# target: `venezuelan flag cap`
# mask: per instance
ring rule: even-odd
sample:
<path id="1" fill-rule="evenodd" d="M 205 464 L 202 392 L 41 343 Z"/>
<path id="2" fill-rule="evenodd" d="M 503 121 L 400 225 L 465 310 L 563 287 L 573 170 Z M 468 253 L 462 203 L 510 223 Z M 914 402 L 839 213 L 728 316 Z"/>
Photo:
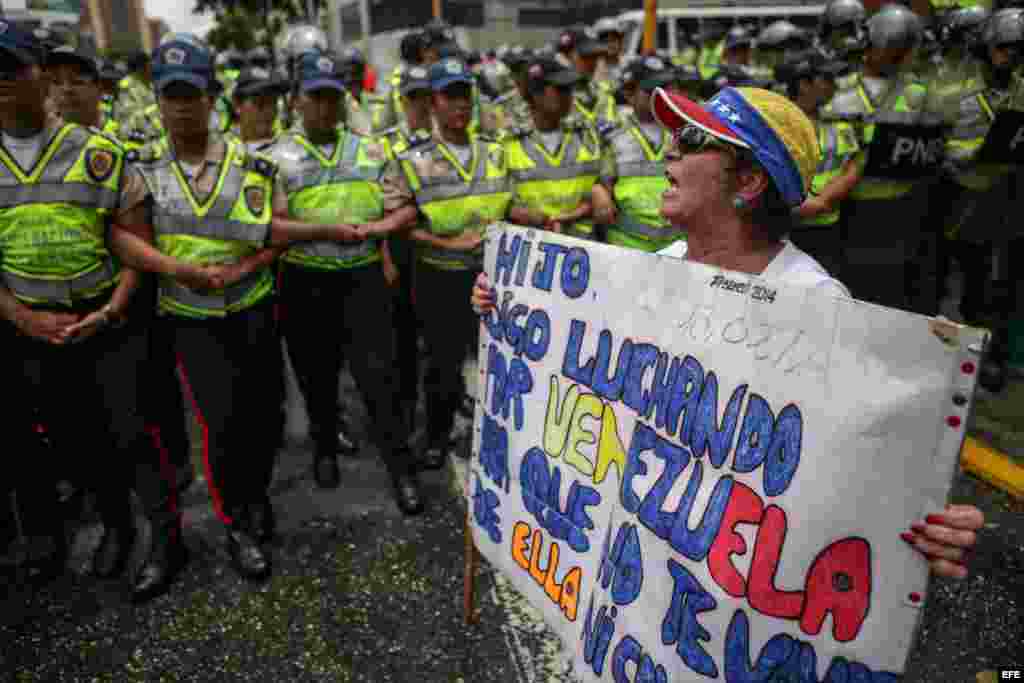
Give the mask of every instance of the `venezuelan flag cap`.
<path id="1" fill-rule="evenodd" d="M 749 150 L 769 175 L 785 201 L 791 206 L 798 206 L 803 202 L 818 165 L 821 155 L 814 124 L 795 104 L 783 96 L 760 88 L 723 88 L 703 105 L 658 87 L 651 96 L 655 116 L 662 125 L 673 131 L 691 124 L 728 143 Z"/>

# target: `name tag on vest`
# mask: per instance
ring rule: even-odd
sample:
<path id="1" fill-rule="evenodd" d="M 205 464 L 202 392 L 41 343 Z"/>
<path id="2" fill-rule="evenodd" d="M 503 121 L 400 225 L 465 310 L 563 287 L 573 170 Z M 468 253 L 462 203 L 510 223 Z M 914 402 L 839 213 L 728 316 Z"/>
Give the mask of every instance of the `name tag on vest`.
<path id="1" fill-rule="evenodd" d="M 944 152 L 942 127 L 889 123 L 880 123 L 876 125 L 873 139 L 868 148 L 868 161 L 865 171 L 865 176 L 905 180 L 912 180 L 931 173 L 942 161 Z"/>
<path id="2" fill-rule="evenodd" d="M 1018 111 L 999 111 L 986 137 L 982 148 L 979 153 L 978 160 L 983 163 L 1008 164 L 1024 164 L 1024 112 Z"/>

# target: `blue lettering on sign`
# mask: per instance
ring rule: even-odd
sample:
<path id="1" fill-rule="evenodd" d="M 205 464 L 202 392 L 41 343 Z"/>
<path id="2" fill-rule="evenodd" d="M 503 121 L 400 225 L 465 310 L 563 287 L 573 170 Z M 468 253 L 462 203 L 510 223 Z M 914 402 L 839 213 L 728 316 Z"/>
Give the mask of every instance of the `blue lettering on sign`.
<path id="1" fill-rule="evenodd" d="M 624 523 L 619 527 L 614 544 L 609 550 L 607 537 L 602 552 L 602 559 L 598 575 L 598 580 L 603 588 L 607 589 L 611 585 L 612 598 L 616 605 L 623 606 L 630 604 L 637 598 L 642 588 L 644 575 L 642 552 L 636 525 L 629 523 Z"/>
<path id="2" fill-rule="evenodd" d="M 474 516 L 477 524 L 486 531 L 491 540 L 496 544 L 501 543 L 500 517 L 495 513 L 500 504 L 500 500 L 496 493 L 486 488 L 477 474 L 476 476 L 476 485 L 473 497 L 473 504 Z"/>
<path id="3" fill-rule="evenodd" d="M 612 657 L 612 675 L 615 683 L 668 683 L 667 673 L 662 665 L 655 663 L 649 654 L 644 653 L 640 644 L 632 635 L 625 635 L 616 647 Z M 635 676 L 631 681 L 626 672 L 625 668 L 626 662 L 633 662 L 636 668 Z"/>
<path id="4" fill-rule="evenodd" d="M 551 323 L 549 314 L 542 309 L 531 310 L 525 304 L 513 304 L 513 299 L 510 293 L 506 292 L 499 307 L 495 310 L 489 311 L 484 318 L 485 326 L 490 336 L 497 342 L 505 341 L 512 349 L 514 356 L 519 357 L 525 354 L 531 361 L 539 361 L 543 359 L 549 348 L 551 337 Z"/>
<path id="5" fill-rule="evenodd" d="M 591 548 L 585 530 L 594 529 L 594 524 L 586 509 L 600 504 L 601 498 L 598 490 L 574 480 L 570 487 L 564 512 L 560 507 L 561 471 L 557 464 L 549 469 L 547 456 L 541 448 L 533 447 L 525 455 L 520 466 L 520 481 L 524 506 L 553 538 L 566 541 L 572 549 L 578 552 L 586 552 Z"/>
<path id="6" fill-rule="evenodd" d="M 724 413 L 720 429 L 717 422 L 718 399 L 718 382 L 714 371 L 708 373 L 697 409 L 698 416 L 690 436 L 689 444 L 694 457 L 701 457 L 706 451 L 710 451 L 710 460 L 713 467 L 721 469 L 730 450 L 739 417 L 740 407 L 747 390 L 747 385 L 741 385 L 734 390 Z"/>
<path id="7" fill-rule="evenodd" d="M 491 392 L 490 411 L 492 415 L 498 415 L 507 420 L 510 415 L 510 411 L 514 412 L 514 424 L 517 431 L 522 430 L 524 419 L 524 407 L 523 396 L 531 391 L 533 387 L 532 375 L 527 365 L 520 358 L 513 358 L 510 364 L 506 362 L 505 357 L 493 342 L 489 346 L 487 374 L 488 385 L 493 381 Z"/>
<path id="8" fill-rule="evenodd" d="M 596 676 L 600 677 L 602 675 L 607 654 L 615 629 L 615 618 L 617 618 L 617 608 L 613 605 L 609 610 L 607 605 L 601 607 L 595 617 L 594 612 L 594 597 L 592 593 L 581 636 L 584 641 L 584 661 L 590 665 Z"/>
<path id="9" fill-rule="evenodd" d="M 502 487 L 507 494 L 510 486 L 509 455 L 509 443 L 507 429 L 484 412 L 480 451 L 479 455 L 481 466 L 485 473 L 497 486 Z"/>
<path id="10" fill-rule="evenodd" d="M 570 299 L 576 299 L 584 294 L 589 284 L 590 268 L 589 253 L 582 247 L 569 247 L 559 244 L 542 242 L 537 247 L 545 255 L 535 266 L 531 282 L 535 288 L 547 292 L 551 291 L 558 262 L 559 256 L 563 256 L 559 275 L 559 282 L 562 293 Z"/>
<path id="11" fill-rule="evenodd" d="M 787 634 L 776 634 L 762 648 L 755 663 L 751 666 L 749 656 L 749 624 L 745 611 L 737 609 L 730 622 L 726 636 L 724 666 L 726 680 L 732 683 L 763 683 L 769 681 L 785 681 L 795 683 L 818 683 L 816 653 L 812 644 L 797 640 Z M 863 664 L 836 657 L 832 661 L 821 683 L 897 683 L 902 680 L 902 675 L 886 672 L 874 672 Z"/>
<path id="12" fill-rule="evenodd" d="M 717 602 L 701 585 L 697 579 L 681 565 L 672 559 L 668 559 L 668 569 L 674 580 L 673 592 L 670 605 L 662 623 L 662 642 L 666 645 L 676 644 L 676 653 L 688 667 L 698 673 L 713 678 L 718 677 L 718 668 L 711 656 L 704 650 L 699 641 L 710 641 L 710 633 L 696 620 L 699 613 L 715 609 Z"/>
<path id="13" fill-rule="evenodd" d="M 500 283 L 504 286 L 508 286 L 511 275 L 516 264 L 522 239 L 519 235 L 512 237 L 511 245 L 508 244 L 508 233 L 502 233 L 499 241 L 495 272 L 495 282 Z"/>

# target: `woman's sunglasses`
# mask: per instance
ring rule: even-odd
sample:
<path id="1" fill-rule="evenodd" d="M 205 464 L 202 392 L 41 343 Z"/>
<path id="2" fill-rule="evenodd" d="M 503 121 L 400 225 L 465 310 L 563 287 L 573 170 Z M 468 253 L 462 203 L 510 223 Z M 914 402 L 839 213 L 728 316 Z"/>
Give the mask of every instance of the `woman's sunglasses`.
<path id="1" fill-rule="evenodd" d="M 677 130 L 672 134 L 676 152 L 680 156 L 700 153 L 710 148 L 717 148 L 735 151 L 736 147 L 722 140 L 693 124 L 689 124 Z"/>

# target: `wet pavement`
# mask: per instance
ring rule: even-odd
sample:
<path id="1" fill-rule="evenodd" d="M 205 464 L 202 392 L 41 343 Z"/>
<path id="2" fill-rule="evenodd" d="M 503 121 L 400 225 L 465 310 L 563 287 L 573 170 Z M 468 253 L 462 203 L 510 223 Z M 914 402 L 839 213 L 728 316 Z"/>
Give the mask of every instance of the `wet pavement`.
<path id="1" fill-rule="evenodd" d="M 139 608 L 128 604 L 124 580 L 101 581 L 88 576 L 89 554 L 99 540 L 100 528 L 86 519 L 77 532 L 69 573 L 43 586 L 13 582 L 8 571 L 0 598 L 0 679 L 18 681 L 344 681 L 431 683 L 529 683 L 572 680 L 555 636 L 541 623 L 538 613 L 482 561 L 477 582 L 479 624 L 466 626 L 462 612 L 464 504 L 458 491 L 466 463 L 456 460 L 450 470 L 423 475 L 428 511 L 418 518 L 404 519 L 393 502 L 387 474 L 368 446 L 355 458 L 342 459 L 342 487 L 327 492 L 316 489 L 309 474 L 311 454 L 300 437 L 305 426 L 300 411 L 292 411 L 289 446 L 281 452 L 272 493 L 279 520 L 279 536 L 272 548 L 275 575 L 264 583 L 244 583 L 229 566 L 221 526 L 213 516 L 203 481 L 196 481 L 185 500 L 186 538 L 193 559 L 169 594 Z M 972 576 L 964 582 L 935 580 L 905 681 L 973 683 L 977 672 L 1024 661 L 1024 505 L 965 474 L 957 479 L 953 500 L 977 503 L 989 518 L 971 563 Z M 1009 441 L 1021 436 L 1016 417 L 1024 414 L 1024 379 L 1017 379 L 1008 392 L 980 399 L 975 423 Z M 356 400 L 352 423 L 362 425 L 364 418 Z M 341 390 L 352 400 L 352 382 L 345 378 Z M 148 539 L 143 525 L 140 546 Z"/>

